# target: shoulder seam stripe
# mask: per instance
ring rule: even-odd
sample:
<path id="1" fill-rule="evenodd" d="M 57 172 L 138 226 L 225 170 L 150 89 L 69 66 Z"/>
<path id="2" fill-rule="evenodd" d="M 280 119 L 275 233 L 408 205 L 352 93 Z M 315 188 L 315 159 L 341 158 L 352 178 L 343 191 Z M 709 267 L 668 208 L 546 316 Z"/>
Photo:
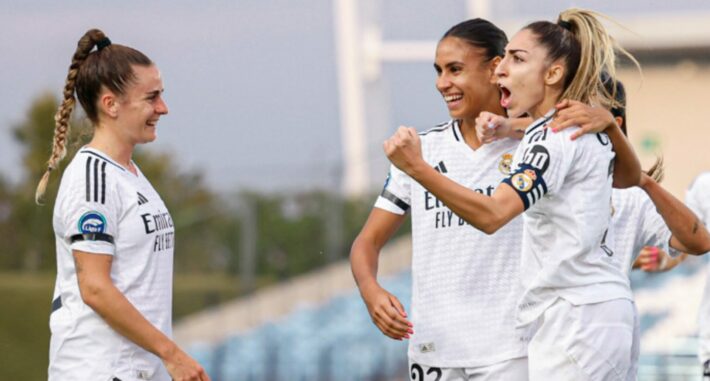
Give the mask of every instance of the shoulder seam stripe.
<path id="1" fill-rule="evenodd" d="M 105 170 L 107 162 L 104 161 L 101 168 L 102 177 L 101 182 L 102 180 L 101 191 L 101 203 L 105 205 L 105 198 L 106 178 L 106 172 Z"/>
<path id="2" fill-rule="evenodd" d="M 86 166 L 85 182 L 86 186 L 85 185 L 86 195 L 86 201 L 89 202 L 90 200 L 90 188 L 91 184 L 90 169 L 91 165 L 92 157 L 87 157 Z"/>
<path id="3" fill-rule="evenodd" d="M 106 198 L 106 165 L 110 162 L 89 156 L 86 161 L 85 176 L 85 196 L 86 202 L 95 202 L 105 204 Z M 100 168 L 100 178 L 99 175 L 99 166 Z M 92 169 L 92 163 L 93 165 L 93 172 Z M 99 189 L 100 191 L 100 197 L 99 194 Z"/>
<path id="4" fill-rule="evenodd" d="M 99 201 L 98 192 L 99 186 L 98 182 L 99 182 L 98 168 L 99 160 L 95 160 L 94 162 L 93 173 L 93 180 L 94 178 L 93 187 L 93 196 L 94 202 L 98 202 Z"/>

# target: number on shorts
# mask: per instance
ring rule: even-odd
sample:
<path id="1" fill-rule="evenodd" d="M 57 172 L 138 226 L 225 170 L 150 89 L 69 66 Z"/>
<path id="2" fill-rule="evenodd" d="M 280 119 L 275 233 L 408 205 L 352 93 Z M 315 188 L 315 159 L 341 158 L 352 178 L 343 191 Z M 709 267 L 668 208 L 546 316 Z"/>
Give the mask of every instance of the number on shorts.
<path id="1" fill-rule="evenodd" d="M 425 381 L 423 368 L 418 364 L 414 363 L 411 367 L 411 381 Z M 436 367 L 432 367 L 427 370 L 426 374 L 427 376 L 434 373 L 436 378 L 432 381 L 439 381 L 442 376 L 442 370 Z"/>
<path id="2" fill-rule="evenodd" d="M 434 381 L 438 381 L 441 379 L 442 375 L 442 370 L 439 368 L 433 367 L 429 369 L 426 374 L 428 375 L 432 373 L 436 373 L 436 377 Z"/>

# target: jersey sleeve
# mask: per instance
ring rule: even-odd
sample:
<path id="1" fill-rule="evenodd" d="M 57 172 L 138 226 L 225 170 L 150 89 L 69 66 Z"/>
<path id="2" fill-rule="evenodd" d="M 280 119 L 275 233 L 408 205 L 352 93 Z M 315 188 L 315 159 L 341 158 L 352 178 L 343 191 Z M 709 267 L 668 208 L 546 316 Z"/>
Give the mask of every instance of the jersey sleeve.
<path id="1" fill-rule="evenodd" d="M 513 188 L 521 199 L 526 210 L 548 194 L 555 194 L 560 190 L 571 165 L 574 145 L 569 143 L 568 130 L 558 133 L 552 133 L 546 128 L 541 128 L 524 137 L 524 148 L 517 151 L 514 160 L 517 165 L 507 178 L 502 181 Z"/>
<path id="2" fill-rule="evenodd" d="M 60 216 L 59 223 L 63 224 L 63 238 L 69 243 L 72 250 L 111 255 L 115 254 L 115 244 L 120 216 L 121 204 L 119 195 L 106 168 L 106 162 L 88 159 L 86 165 L 86 172 L 72 177 L 66 193 L 61 201 L 59 212 Z"/>
<path id="3" fill-rule="evenodd" d="M 382 191 L 378 197 L 374 206 L 381 209 L 400 215 L 404 215 L 409 210 L 411 203 L 411 178 L 393 165 L 391 166 Z"/>

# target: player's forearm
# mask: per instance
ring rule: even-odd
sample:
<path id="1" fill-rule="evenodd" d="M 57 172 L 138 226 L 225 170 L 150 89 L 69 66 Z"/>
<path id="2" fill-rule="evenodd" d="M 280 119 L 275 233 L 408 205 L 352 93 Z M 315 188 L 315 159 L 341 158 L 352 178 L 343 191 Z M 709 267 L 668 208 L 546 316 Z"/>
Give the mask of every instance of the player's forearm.
<path id="1" fill-rule="evenodd" d="M 379 285 L 376 281 L 380 251 L 402 224 L 406 216 L 393 213 L 374 207 L 363 227 L 353 243 L 350 254 L 351 270 L 355 280 L 361 292 Z"/>
<path id="2" fill-rule="evenodd" d="M 630 143 L 623 134 L 620 128 L 615 124 L 605 130 L 611 141 L 616 154 L 613 177 L 613 186 L 616 188 L 626 188 L 637 185 L 640 183 L 641 167 L 639 160 L 634 151 Z"/>
<path id="3" fill-rule="evenodd" d="M 366 241 L 360 237 L 357 237 L 352 246 L 350 256 L 351 270 L 356 283 L 362 295 L 364 290 L 377 284 L 377 277 L 379 253 L 379 248 L 375 247 L 372 243 Z"/>
<path id="4" fill-rule="evenodd" d="M 169 357 L 177 348 L 174 342 L 149 322 L 109 280 L 103 282 L 99 281 L 81 286 L 82 300 L 102 317 L 110 327 L 120 334 L 146 350 L 163 359 Z"/>
<path id="5" fill-rule="evenodd" d="M 692 254 L 701 254 L 710 251 L 710 234 L 694 213 L 684 204 L 652 179 L 648 178 L 642 188 L 646 192 L 653 202 L 657 210 L 674 236 L 670 243 L 678 250 Z"/>
<path id="6" fill-rule="evenodd" d="M 507 222 L 499 212 L 495 205 L 495 201 L 491 198 L 478 193 L 457 183 L 438 172 L 428 165 L 420 165 L 409 174 L 413 178 L 445 204 L 449 209 L 476 228 L 488 234 L 494 233 Z"/>

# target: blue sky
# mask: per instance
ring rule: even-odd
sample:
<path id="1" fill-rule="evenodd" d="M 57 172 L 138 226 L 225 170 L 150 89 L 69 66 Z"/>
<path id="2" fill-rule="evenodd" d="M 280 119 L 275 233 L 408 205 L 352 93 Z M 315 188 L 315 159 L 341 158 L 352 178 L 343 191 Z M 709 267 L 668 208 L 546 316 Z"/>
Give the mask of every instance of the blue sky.
<path id="1" fill-rule="evenodd" d="M 145 149 L 172 152 L 180 167 L 204 171 L 210 184 L 222 192 L 246 187 L 269 190 L 338 187 L 341 149 L 338 110 L 338 96 L 331 0 L 253 0 L 193 2 L 161 0 L 146 2 L 132 0 L 116 2 L 79 0 L 51 1 L 0 1 L 0 84 L 0 173 L 14 180 L 19 178 L 20 149 L 11 141 L 10 128 L 22 120 L 32 100 L 47 90 L 59 97 L 69 62 L 79 37 L 90 27 L 101 27 L 114 42 L 136 47 L 153 59 L 162 71 L 170 114 L 159 123 L 159 139 Z M 434 73 L 430 62 L 385 64 L 376 102 L 387 103 L 386 127 L 368 132 L 368 148 L 372 177 L 384 178 L 387 166 L 379 143 L 401 123 L 424 129 L 448 118 L 446 110 L 434 88 Z M 465 18 L 465 2 L 461 0 L 381 0 L 372 7 L 387 39 L 437 39 L 449 27 Z M 553 19 L 558 11 L 570 5 L 594 7 L 621 19 L 648 4 L 658 11 L 666 11 L 671 7 L 710 9 L 706 1 L 689 0 L 671 5 L 665 1 L 546 1 L 544 9 L 530 1 L 492 1 L 492 21 L 497 22 L 496 15 Z"/>

